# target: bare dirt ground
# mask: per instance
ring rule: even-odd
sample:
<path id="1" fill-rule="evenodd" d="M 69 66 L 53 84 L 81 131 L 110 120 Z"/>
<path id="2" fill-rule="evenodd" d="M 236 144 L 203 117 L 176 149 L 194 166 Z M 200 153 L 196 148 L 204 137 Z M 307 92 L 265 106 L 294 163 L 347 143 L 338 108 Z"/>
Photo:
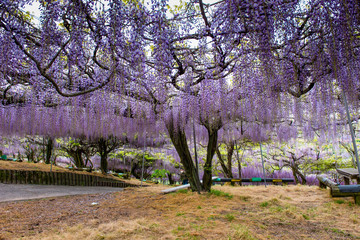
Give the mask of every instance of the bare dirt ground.
<path id="1" fill-rule="evenodd" d="M 127 188 L 124 192 L 116 193 L 61 197 L 28 201 L 0 203 L 0 239 L 162 239 L 322 239 L 360 239 L 360 206 L 354 205 L 353 198 L 331 198 L 328 191 L 317 187 L 299 186 L 248 186 L 244 187 L 236 186 L 215 186 L 214 190 L 221 190 L 216 194 L 227 193 L 227 197 L 214 194 L 201 194 L 186 192 L 174 193 L 165 195 L 160 192 L 166 186 L 154 185 L 146 188 Z"/>

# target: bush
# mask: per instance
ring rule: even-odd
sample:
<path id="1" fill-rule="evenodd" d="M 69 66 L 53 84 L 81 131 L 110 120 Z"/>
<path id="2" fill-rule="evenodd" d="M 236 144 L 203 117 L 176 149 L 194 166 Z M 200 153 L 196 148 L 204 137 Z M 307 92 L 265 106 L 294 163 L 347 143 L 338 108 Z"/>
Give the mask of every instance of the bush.
<path id="1" fill-rule="evenodd" d="M 166 173 L 167 174 L 171 173 L 167 170 L 163 169 L 155 169 L 155 171 L 151 174 L 151 178 L 156 178 L 161 180 L 167 177 Z"/>

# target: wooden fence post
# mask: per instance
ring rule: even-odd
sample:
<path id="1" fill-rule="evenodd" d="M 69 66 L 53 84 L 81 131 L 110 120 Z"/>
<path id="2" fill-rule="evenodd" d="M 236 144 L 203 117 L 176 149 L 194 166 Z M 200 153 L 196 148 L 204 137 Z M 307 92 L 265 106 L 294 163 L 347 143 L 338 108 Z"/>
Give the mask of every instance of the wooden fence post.
<path id="1" fill-rule="evenodd" d="M 358 195 L 356 195 L 354 196 L 355 204 L 360 205 L 360 196 Z"/>
<path id="2" fill-rule="evenodd" d="M 85 174 L 79 173 L 79 174 L 71 172 L 53 172 L 40 171 L 14 170 L 0 169 L 0 183 L 26 184 L 58 185 L 81 186 L 97 186 L 120 187 L 126 187 L 132 185 L 106 177 Z"/>

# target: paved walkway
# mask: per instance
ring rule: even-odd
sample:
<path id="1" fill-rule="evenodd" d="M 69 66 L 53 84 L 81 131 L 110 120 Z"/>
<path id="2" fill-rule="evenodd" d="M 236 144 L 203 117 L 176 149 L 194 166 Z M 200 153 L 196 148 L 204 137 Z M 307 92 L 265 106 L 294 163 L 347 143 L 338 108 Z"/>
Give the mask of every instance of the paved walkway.
<path id="1" fill-rule="evenodd" d="M 123 188 L 105 187 L 94 187 L 70 186 L 48 185 L 42 185 L 20 184 L 4 184 L 0 183 L 0 202 L 13 201 L 35 199 L 52 197 L 72 195 L 91 194 L 103 193 L 123 191 Z"/>

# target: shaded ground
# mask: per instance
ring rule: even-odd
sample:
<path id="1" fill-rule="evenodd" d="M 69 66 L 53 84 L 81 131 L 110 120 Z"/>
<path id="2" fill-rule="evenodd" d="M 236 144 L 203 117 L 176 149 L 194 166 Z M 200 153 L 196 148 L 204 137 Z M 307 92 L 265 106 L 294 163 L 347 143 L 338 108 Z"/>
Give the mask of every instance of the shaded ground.
<path id="1" fill-rule="evenodd" d="M 87 194 L 92 194 L 113 192 L 122 191 L 122 188 L 106 187 L 95 187 L 71 186 L 47 185 L 21 184 L 4 184 L 0 183 L 0 202 L 19 200 L 24 200 L 44 198 L 60 196 L 74 195 Z"/>
<path id="2" fill-rule="evenodd" d="M 317 187 L 297 186 L 270 186 L 266 188 L 262 186 L 237 187 L 225 186 L 217 186 L 213 188 L 229 194 L 231 197 L 186 192 L 164 195 L 159 192 L 166 187 L 154 185 L 146 188 L 128 188 L 119 193 L 61 197 L 29 201 L 0 203 L 0 231 L 3 239 L 18 238 L 24 236 L 24 239 L 197 239 L 347 239 L 360 239 L 360 207 L 353 204 L 353 198 L 331 198 L 327 190 L 322 190 Z M 98 205 L 91 205 L 96 201 Z"/>

